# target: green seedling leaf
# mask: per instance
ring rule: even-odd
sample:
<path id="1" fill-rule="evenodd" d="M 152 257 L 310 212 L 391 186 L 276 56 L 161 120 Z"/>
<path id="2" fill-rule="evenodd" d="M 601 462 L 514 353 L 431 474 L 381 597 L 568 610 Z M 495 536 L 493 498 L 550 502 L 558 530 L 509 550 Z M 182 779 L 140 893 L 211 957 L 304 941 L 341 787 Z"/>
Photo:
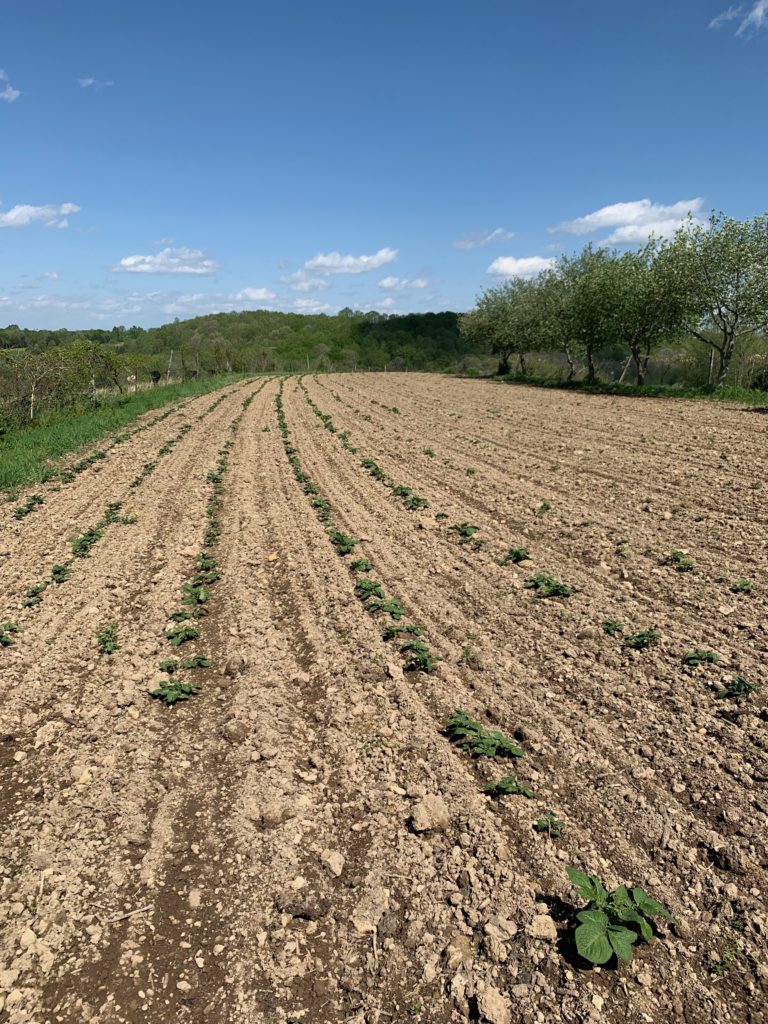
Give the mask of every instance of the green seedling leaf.
<path id="1" fill-rule="evenodd" d="M 629 648 L 635 650 L 643 650 L 658 644 L 660 640 L 660 633 L 654 629 L 643 631 L 625 638 L 624 645 Z"/>
<path id="2" fill-rule="evenodd" d="M 523 584 L 525 588 L 536 590 L 537 596 L 542 598 L 555 597 L 570 597 L 573 593 L 573 589 L 558 581 L 546 572 L 539 572 L 526 579 Z"/>
<path id="3" fill-rule="evenodd" d="M 490 781 L 485 784 L 484 791 L 488 794 L 493 796 L 512 795 L 522 795 L 531 799 L 534 795 L 533 791 L 522 784 L 516 775 L 507 775 L 496 781 Z"/>
<path id="4" fill-rule="evenodd" d="M 499 565 L 504 566 L 510 563 L 517 564 L 530 558 L 529 551 L 525 548 L 515 548 L 509 550 L 500 561 Z"/>
<path id="5" fill-rule="evenodd" d="M 554 839 L 559 838 L 562 832 L 562 823 L 553 812 L 547 811 L 534 823 L 534 828 L 537 832 L 542 833 L 546 832 Z"/>
<path id="6" fill-rule="evenodd" d="M 380 611 L 387 614 L 397 622 L 406 614 L 406 610 L 398 598 L 393 598 L 385 600 L 375 598 L 366 605 L 366 609 L 370 612 L 375 613 Z"/>
<path id="7" fill-rule="evenodd" d="M 367 577 L 359 577 L 355 583 L 355 588 L 360 599 L 365 601 L 372 597 L 384 599 L 385 593 L 381 585 L 376 581 Z"/>
<path id="8" fill-rule="evenodd" d="M 96 637 L 99 651 L 104 654 L 110 655 L 116 652 L 120 647 L 118 639 L 118 626 L 116 622 L 112 622 L 97 632 Z"/>
<path id="9" fill-rule="evenodd" d="M 577 919 L 580 923 L 575 931 L 575 939 L 578 952 L 585 959 L 594 964 L 601 965 L 607 963 L 613 954 L 613 950 L 608 937 L 609 917 L 603 912 L 597 909 L 583 911 L 577 915 Z"/>
<path id="10" fill-rule="evenodd" d="M 162 700 L 168 705 L 172 705 L 177 702 L 187 700 L 197 692 L 197 687 L 192 683 L 174 679 L 175 680 L 163 681 L 158 688 L 151 692 L 152 697 Z"/>
<path id="11" fill-rule="evenodd" d="M 714 652 L 710 650 L 700 649 L 696 650 L 684 656 L 683 663 L 689 667 L 695 667 L 702 664 L 717 664 L 720 660 L 719 656 Z"/>
<path id="12" fill-rule="evenodd" d="M 199 635 L 199 631 L 196 627 L 188 625 L 179 625 L 166 631 L 164 635 L 172 646 L 179 646 L 184 643 L 197 638 Z"/>
<path id="13" fill-rule="evenodd" d="M 601 627 L 606 634 L 610 636 L 615 636 L 624 631 L 624 624 L 616 620 L 608 619 L 602 621 Z"/>
<path id="14" fill-rule="evenodd" d="M 368 572 L 373 568 L 373 564 L 366 558 L 361 558 L 352 562 L 350 567 L 353 572 Z"/>
<path id="15" fill-rule="evenodd" d="M 408 641 L 400 647 L 400 652 L 406 655 L 404 666 L 405 670 L 416 671 L 421 671 L 426 673 L 430 673 L 438 661 L 442 660 L 440 657 L 431 655 L 427 646 L 421 639 L 414 639 Z"/>
<path id="16" fill-rule="evenodd" d="M 446 721 L 446 732 L 450 739 L 456 742 L 458 746 L 468 751 L 473 756 L 502 757 L 523 756 L 524 752 L 518 745 L 496 730 L 487 730 L 477 721 L 473 719 L 464 711 L 457 709 Z"/>
<path id="17" fill-rule="evenodd" d="M 738 702 L 746 698 L 756 689 L 755 685 L 743 676 L 738 674 L 726 681 L 725 687 L 719 691 L 716 695 L 718 699 L 732 699 Z"/>
<path id="18" fill-rule="evenodd" d="M 731 592 L 736 593 L 742 593 L 751 594 L 756 588 L 756 584 L 746 580 L 742 580 L 733 584 L 730 588 Z"/>

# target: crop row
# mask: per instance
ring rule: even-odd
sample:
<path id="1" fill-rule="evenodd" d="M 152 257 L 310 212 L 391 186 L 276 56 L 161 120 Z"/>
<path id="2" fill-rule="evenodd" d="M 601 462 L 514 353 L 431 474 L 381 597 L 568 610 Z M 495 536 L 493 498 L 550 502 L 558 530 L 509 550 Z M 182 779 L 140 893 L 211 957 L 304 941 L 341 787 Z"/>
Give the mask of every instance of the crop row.
<path id="1" fill-rule="evenodd" d="M 350 562 L 349 568 L 353 575 L 355 595 L 370 614 L 388 617 L 389 621 L 382 633 L 384 641 L 398 641 L 404 669 L 429 673 L 440 659 L 431 653 L 425 641 L 423 628 L 406 620 L 407 612 L 399 598 L 387 596 L 382 585 L 367 574 L 374 569 L 373 563 L 365 557 L 359 557 Z M 302 467 L 298 453 L 292 442 L 282 403 L 283 381 L 275 398 L 277 420 L 287 458 L 295 478 L 309 498 L 318 518 L 326 528 L 326 532 L 338 555 L 344 557 L 351 554 L 360 542 L 337 528 L 334 524 L 332 508 L 328 500 L 323 496 Z"/>

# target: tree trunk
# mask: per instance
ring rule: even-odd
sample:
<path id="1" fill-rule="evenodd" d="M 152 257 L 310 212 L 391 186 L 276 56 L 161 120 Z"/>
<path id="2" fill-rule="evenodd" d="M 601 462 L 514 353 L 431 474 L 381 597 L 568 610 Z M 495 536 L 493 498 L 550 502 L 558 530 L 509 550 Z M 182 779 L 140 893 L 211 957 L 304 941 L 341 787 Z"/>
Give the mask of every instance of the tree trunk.
<path id="1" fill-rule="evenodd" d="M 569 369 L 569 373 L 567 379 L 568 383 L 574 379 L 576 368 L 571 352 L 567 344 L 564 347 L 564 351 Z"/>
<path id="2" fill-rule="evenodd" d="M 520 371 L 523 375 L 527 375 L 527 368 L 526 364 L 525 355 L 523 352 L 520 352 L 518 357 L 519 359 L 519 363 Z"/>
<path id="3" fill-rule="evenodd" d="M 729 334 L 725 340 L 723 347 L 719 352 L 719 366 L 717 380 L 717 386 L 720 387 L 724 386 L 728 373 L 731 359 L 735 345 L 735 335 Z"/>
<path id="4" fill-rule="evenodd" d="M 170 353 L 167 371 L 166 376 L 166 383 L 169 384 L 170 380 L 173 358 L 173 348 Z"/>
<path id="5" fill-rule="evenodd" d="M 31 422 L 34 418 L 35 404 L 35 390 L 36 386 L 34 382 L 31 387 L 30 400 L 30 409 L 29 416 Z"/>
<path id="6" fill-rule="evenodd" d="M 623 383 L 627 374 L 630 365 L 633 359 L 634 352 L 627 359 L 625 363 L 621 374 L 618 383 Z"/>
<path id="7" fill-rule="evenodd" d="M 593 350 L 591 345 L 586 346 L 587 366 L 587 374 L 586 383 L 590 385 L 597 383 L 597 377 L 593 354 Z"/>
<path id="8" fill-rule="evenodd" d="M 507 355 L 503 355 L 500 360 L 498 365 L 497 374 L 499 376 L 506 376 L 510 374 L 509 358 Z"/>
<path id="9" fill-rule="evenodd" d="M 714 363 L 715 351 L 714 347 L 710 347 L 710 355 L 707 380 L 707 385 L 711 386 L 713 382 L 714 370 Z"/>

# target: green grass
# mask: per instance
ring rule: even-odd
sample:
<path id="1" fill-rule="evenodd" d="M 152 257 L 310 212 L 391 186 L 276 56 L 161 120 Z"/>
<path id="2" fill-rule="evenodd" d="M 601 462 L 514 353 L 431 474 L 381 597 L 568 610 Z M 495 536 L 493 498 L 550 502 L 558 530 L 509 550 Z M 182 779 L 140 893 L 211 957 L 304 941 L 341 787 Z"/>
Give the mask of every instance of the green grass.
<path id="1" fill-rule="evenodd" d="M 6 490 L 32 483 L 43 482 L 51 476 L 51 462 L 78 450 L 131 423 L 144 414 L 179 399 L 205 394 L 243 378 L 246 375 L 228 374 L 205 380 L 174 384 L 104 399 L 98 409 L 71 410 L 46 417 L 45 421 L 33 426 L 8 431 L 0 440 L 0 490 Z"/>
<path id="2" fill-rule="evenodd" d="M 502 378 L 493 378 L 511 384 L 516 383 L 528 386 L 632 397 L 677 398 L 729 402 L 761 406 L 768 406 L 768 392 L 733 386 L 719 387 L 715 386 L 691 387 L 679 385 L 646 385 L 640 386 L 615 382 L 600 382 L 590 385 L 583 381 L 565 381 L 549 378 L 515 374 Z"/>

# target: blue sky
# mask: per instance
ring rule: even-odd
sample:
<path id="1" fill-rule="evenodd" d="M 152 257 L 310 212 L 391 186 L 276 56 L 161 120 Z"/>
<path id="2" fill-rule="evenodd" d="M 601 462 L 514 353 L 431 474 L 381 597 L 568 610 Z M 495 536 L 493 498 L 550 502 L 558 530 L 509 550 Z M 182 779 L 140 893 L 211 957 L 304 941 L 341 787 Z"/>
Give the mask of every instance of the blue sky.
<path id="1" fill-rule="evenodd" d="M 32 327 L 150 325 L 216 310 L 265 308 L 332 312 L 343 306 L 390 311 L 469 308 L 479 290 L 514 273 L 532 274 L 561 251 L 573 251 L 589 240 L 625 245 L 672 229 L 688 208 L 703 216 L 714 207 L 741 218 L 767 209 L 768 0 L 729 6 L 722 0 L 554 0 L 393 0 L 387 6 L 342 0 L 248 3 L 232 0 L 109 4 L 92 0 L 7 0 L 0 8 L 0 322 Z"/>

